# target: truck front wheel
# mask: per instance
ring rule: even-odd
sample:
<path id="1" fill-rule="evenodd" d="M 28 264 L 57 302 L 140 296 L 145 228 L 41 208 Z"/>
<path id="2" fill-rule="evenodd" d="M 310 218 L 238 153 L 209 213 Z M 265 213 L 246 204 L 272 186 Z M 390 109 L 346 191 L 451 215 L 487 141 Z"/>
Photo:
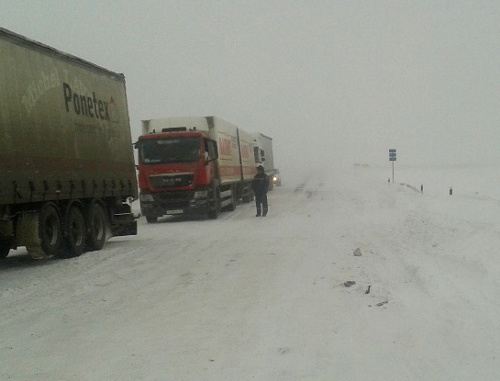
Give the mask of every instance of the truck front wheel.
<path id="1" fill-rule="evenodd" d="M 158 217 L 156 216 L 151 215 L 147 215 L 145 216 L 148 223 L 156 223 L 158 219 Z"/>
<path id="2" fill-rule="evenodd" d="M 213 219 L 217 219 L 220 212 L 221 207 L 220 204 L 220 196 L 219 189 L 215 187 L 212 190 L 212 192 L 209 205 L 209 209 L 207 213 L 208 218 Z"/>

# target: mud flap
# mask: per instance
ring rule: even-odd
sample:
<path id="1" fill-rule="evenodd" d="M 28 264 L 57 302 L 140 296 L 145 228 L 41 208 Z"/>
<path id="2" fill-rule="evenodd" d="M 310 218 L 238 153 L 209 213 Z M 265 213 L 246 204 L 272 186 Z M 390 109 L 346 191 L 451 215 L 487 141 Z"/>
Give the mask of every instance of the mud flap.
<path id="1" fill-rule="evenodd" d="M 113 236 L 120 236 L 137 235 L 137 221 L 133 221 L 125 225 L 120 225 L 113 227 L 112 232 Z"/>

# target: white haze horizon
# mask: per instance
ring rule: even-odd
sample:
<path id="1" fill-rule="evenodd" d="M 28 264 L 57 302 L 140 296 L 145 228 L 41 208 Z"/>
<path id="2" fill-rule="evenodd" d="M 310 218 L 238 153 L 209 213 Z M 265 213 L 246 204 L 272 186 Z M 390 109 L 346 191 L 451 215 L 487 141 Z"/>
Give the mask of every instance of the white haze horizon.
<path id="1" fill-rule="evenodd" d="M 313 1 L 307 3 L 271 0 L 220 2 L 146 0 L 142 2 L 67 1 L 63 4 L 38 0 L 0 0 L 0 26 L 125 75 L 126 79 L 132 136 L 135 141 L 141 132 L 141 120 L 167 117 L 216 115 L 249 132 L 260 132 L 274 139 L 275 165 L 291 177 L 295 172 L 335 164 L 346 165 L 358 163 L 380 166 L 387 165 L 389 148 L 398 149 L 398 165 L 426 165 L 499 164 L 500 79 L 500 2 L 481 0 L 476 2 L 456 1 Z"/>

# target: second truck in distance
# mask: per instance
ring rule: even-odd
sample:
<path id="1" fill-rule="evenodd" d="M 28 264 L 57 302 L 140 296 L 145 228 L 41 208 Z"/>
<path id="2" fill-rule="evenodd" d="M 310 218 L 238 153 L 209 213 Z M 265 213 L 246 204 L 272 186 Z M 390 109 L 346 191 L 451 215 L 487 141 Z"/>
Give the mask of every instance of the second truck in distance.
<path id="1" fill-rule="evenodd" d="M 261 157 L 254 154 L 255 142 L 255 135 L 244 131 L 233 124 L 215 116 L 187 117 L 146 120 L 142 122 L 142 135 L 136 144 L 139 152 L 139 180 L 141 212 L 149 222 L 155 222 L 160 217 L 166 215 L 191 214 L 204 214 L 214 220 L 223 209 L 234 210 L 239 200 L 249 202 L 253 200 L 251 184 Z"/>

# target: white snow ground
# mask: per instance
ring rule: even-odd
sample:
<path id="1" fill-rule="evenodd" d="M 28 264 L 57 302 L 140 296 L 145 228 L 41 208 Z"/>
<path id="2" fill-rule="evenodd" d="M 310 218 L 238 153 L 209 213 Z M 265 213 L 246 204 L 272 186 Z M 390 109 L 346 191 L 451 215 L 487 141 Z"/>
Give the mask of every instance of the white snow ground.
<path id="1" fill-rule="evenodd" d="M 22 248 L 12 253 L 0 267 L 0 380 L 499 380 L 500 371 L 500 202 L 498 168 L 396 169 L 396 184 L 387 183 L 390 169 L 354 168 L 311 173 L 301 188 L 284 178 L 284 186 L 269 193 L 270 213 L 266 218 L 254 218 L 254 204 L 244 204 L 214 221 L 166 218 L 153 225 L 139 219 L 139 236 L 111 238 L 103 250 L 69 260 L 33 261 Z M 454 195 L 449 197 L 448 187 L 453 185 Z M 350 280 L 356 283 L 348 288 L 343 284 Z M 418 193 L 423 182 L 425 194 Z M 353 255 L 358 247 L 362 256 Z"/>

